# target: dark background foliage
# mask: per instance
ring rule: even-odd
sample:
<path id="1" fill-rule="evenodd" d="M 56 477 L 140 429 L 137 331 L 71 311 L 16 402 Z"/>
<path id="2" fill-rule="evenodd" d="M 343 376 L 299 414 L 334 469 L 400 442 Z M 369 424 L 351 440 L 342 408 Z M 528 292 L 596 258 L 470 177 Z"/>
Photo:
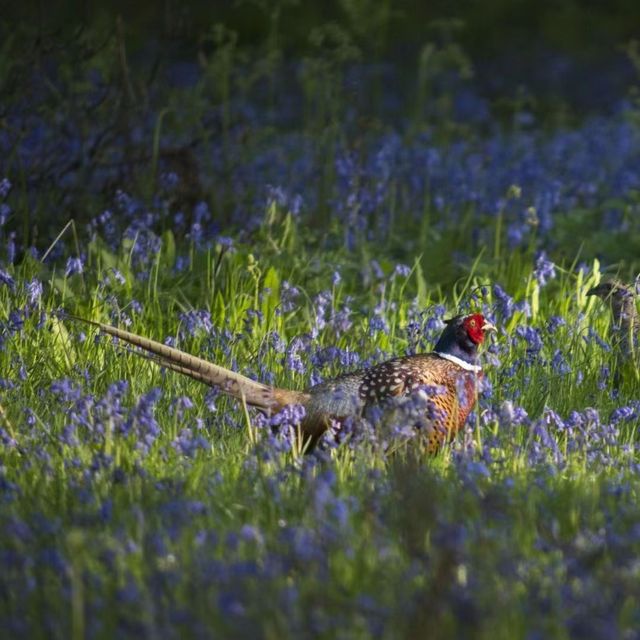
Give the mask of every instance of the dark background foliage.
<path id="1" fill-rule="evenodd" d="M 36 38 L 19 39 L 12 45 L 25 52 L 52 36 L 71 38 L 81 29 L 102 30 L 105 34 L 116 28 L 116 16 L 123 22 L 129 54 L 149 55 L 152 50 L 161 50 L 166 58 L 192 60 L 211 25 L 218 22 L 237 34 L 239 48 L 261 48 L 277 30 L 278 46 L 287 58 L 298 58 L 309 53 L 309 34 L 319 25 L 332 23 L 344 26 L 368 62 L 391 61 L 403 63 L 409 76 L 421 47 L 436 34 L 445 39 L 456 40 L 478 68 L 488 90 L 498 91 L 509 85 L 534 86 L 537 90 L 602 105 L 608 96 L 593 90 L 589 77 L 605 66 L 613 76 L 608 98 L 628 80 L 631 68 L 625 61 L 624 45 L 639 35 L 640 5 L 633 0 L 571 0 L 407 1 L 330 0 L 326 2 L 302 2 L 295 0 L 243 0 L 210 3 L 204 0 L 129 3 L 125 1 L 70 1 L 7 3 L 3 10 L 3 34 L 5 38 L 24 30 Z M 562 59 L 573 69 L 555 70 L 539 65 L 551 62 L 553 56 Z M 502 77 L 502 83 L 490 82 L 497 70 Z"/>
<path id="2" fill-rule="evenodd" d="M 134 46 L 144 46 L 153 33 L 160 39 L 188 40 L 196 36 L 202 27 L 212 22 L 222 22 L 241 34 L 241 44 L 249 45 L 261 42 L 269 32 L 270 17 L 275 10 L 280 12 L 283 45 L 289 53 L 304 51 L 309 31 L 322 22 L 350 22 L 360 26 L 361 38 L 359 45 L 384 57 L 422 44 L 426 27 L 435 20 L 454 18 L 465 22 L 465 30 L 459 39 L 474 59 L 495 55 L 505 51 L 525 53 L 542 45 L 556 50 L 589 56 L 599 55 L 636 36 L 640 13 L 640 6 L 633 0 L 536 0 L 468 0 L 464 1 L 432 0 L 425 2 L 403 0 L 372 3 L 358 1 L 332 0 L 317 2 L 246 0 L 219 2 L 205 0 L 148 2 L 132 3 L 125 0 L 99 1 L 50 2 L 3 3 L 3 18 L 8 25 L 18 22 L 29 23 L 43 30 L 71 31 L 78 26 L 109 22 L 114 15 L 120 15 L 127 23 Z M 380 27 L 379 40 L 373 39 L 375 25 Z"/>
<path id="3" fill-rule="evenodd" d="M 13 209 L 20 194 L 22 214 L 8 219 L 5 230 L 15 234 L 18 256 L 31 246 L 43 253 L 70 218 L 83 225 L 99 210 L 114 206 L 114 194 L 121 189 L 150 207 L 162 174 L 175 173 L 180 180 L 167 212 L 183 211 L 189 225 L 196 204 L 205 200 L 220 224 L 246 229 L 249 212 L 263 205 L 264 193 L 245 188 L 247 173 L 261 176 L 252 182 L 276 185 L 300 193 L 298 182 L 316 187 L 306 200 L 315 227 L 335 210 L 336 194 L 329 192 L 337 169 L 327 161 L 341 149 L 357 158 L 364 171 L 382 137 L 392 133 L 451 150 L 462 140 L 472 157 L 476 141 L 505 133 L 536 131 L 536 135 L 579 127 L 590 117 L 615 115 L 623 104 L 640 105 L 634 90 L 640 58 L 633 40 L 640 17 L 640 5 L 630 0 L 608 2 L 545 2 L 495 0 L 491 2 L 382 2 L 371 0 L 298 1 L 166 2 L 155 3 L 99 2 L 12 3 L 3 8 L 0 29 L 0 151 L 4 173 L 14 183 Z M 495 185 L 494 200 L 527 177 L 510 175 Z M 261 172 L 254 159 L 266 167 L 282 166 L 281 172 Z M 172 223 L 161 212 L 156 232 Z M 420 214 L 421 202 L 413 201 L 406 208 Z M 480 214 L 495 209 L 493 202 L 481 204 Z M 296 161 L 304 168 L 314 165 L 305 178 Z"/>

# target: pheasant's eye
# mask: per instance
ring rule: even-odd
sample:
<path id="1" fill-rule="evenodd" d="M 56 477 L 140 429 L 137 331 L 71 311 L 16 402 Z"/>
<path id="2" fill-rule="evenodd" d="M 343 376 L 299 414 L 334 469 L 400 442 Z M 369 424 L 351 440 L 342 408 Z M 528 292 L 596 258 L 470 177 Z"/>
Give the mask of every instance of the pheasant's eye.
<path id="1" fill-rule="evenodd" d="M 471 319 L 469 323 L 469 325 L 471 328 L 475 328 L 476 326 L 476 321 L 473 319 Z"/>

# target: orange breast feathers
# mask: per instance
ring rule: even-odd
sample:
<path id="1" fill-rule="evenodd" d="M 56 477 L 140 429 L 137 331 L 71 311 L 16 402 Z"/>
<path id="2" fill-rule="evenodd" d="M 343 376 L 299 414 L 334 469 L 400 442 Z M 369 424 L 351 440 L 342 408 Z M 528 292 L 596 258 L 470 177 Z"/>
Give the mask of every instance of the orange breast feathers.
<path id="1" fill-rule="evenodd" d="M 359 391 L 366 406 L 376 405 L 386 398 L 406 396 L 420 389 L 427 394 L 436 411 L 433 423 L 433 430 L 439 443 L 454 436 L 463 426 L 476 401 L 477 391 L 477 384 L 483 375 L 481 370 L 470 371 L 457 364 L 434 353 L 429 353 L 391 360 L 368 371 L 363 378 Z"/>

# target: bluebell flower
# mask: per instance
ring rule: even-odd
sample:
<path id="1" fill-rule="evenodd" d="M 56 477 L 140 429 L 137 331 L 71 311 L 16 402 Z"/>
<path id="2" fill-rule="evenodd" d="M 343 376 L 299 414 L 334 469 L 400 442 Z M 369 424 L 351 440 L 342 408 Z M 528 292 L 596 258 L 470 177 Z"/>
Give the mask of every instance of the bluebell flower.
<path id="1" fill-rule="evenodd" d="M 560 375 L 568 375 L 571 371 L 571 367 L 564 356 L 564 355 L 560 349 L 556 349 L 553 355 L 551 363 L 554 372 Z"/>
<path id="2" fill-rule="evenodd" d="M 115 204 L 126 217 L 131 218 L 135 216 L 139 209 L 138 203 L 125 192 L 121 190 L 117 190 L 115 197 Z"/>
<path id="3" fill-rule="evenodd" d="M 5 225 L 8 220 L 10 215 L 12 211 L 10 207 L 5 203 L 0 203 L 0 227 Z"/>
<path id="4" fill-rule="evenodd" d="M 515 249 L 523 244 L 530 230 L 529 227 L 521 222 L 510 222 L 507 227 L 507 244 L 510 249 Z"/>
<path id="5" fill-rule="evenodd" d="M 161 397 L 162 393 L 159 388 L 154 388 L 139 398 L 136 404 L 131 410 L 126 420 L 118 426 L 119 431 L 122 435 L 126 436 L 133 432 L 138 433 L 138 447 L 145 453 L 149 451 L 150 447 L 160 433 L 160 428 L 155 418 L 155 407 Z"/>
<path id="6" fill-rule="evenodd" d="M 5 198 L 6 198 L 10 191 L 12 187 L 12 185 L 8 178 L 4 177 L 1 181 L 0 179 L 0 198 L 4 199 Z"/>
<path id="7" fill-rule="evenodd" d="M 126 283 L 126 279 L 120 271 L 114 267 L 113 267 L 109 269 L 109 271 L 113 276 L 113 277 L 118 284 L 123 285 Z"/>
<path id="8" fill-rule="evenodd" d="M 0 283 L 1 283 L 7 286 L 12 290 L 15 290 L 15 281 L 13 277 L 5 270 L 0 268 Z"/>
<path id="9" fill-rule="evenodd" d="M 303 340 L 299 337 L 295 337 L 290 343 L 286 350 L 285 359 L 285 366 L 289 371 L 300 374 L 305 374 L 306 368 L 299 354 L 299 351 L 304 350 L 305 346 Z"/>
<path id="10" fill-rule="evenodd" d="M 66 264 L 65 271 L 65 276 L 69 277 L 75 274 L 82 274 L 84 270 L 84 260 L 80 257 L 69 257 Z"/>
<path id="11" fill-rule="evenodd" d="M 174 270 L 178 273 L 187 269 L 191 263 L 191 258 L 187 255 L 180 255 L 182 256 L 177 256 L 175 262 L 174 266 Z"/>
<path id="12" fill-rule="evenodd" d="M 299 426 L 306 414 L 305 408 L 303 405 L 293 404 L 284 407 L 283 410 L 277 413 L 270 418 L 270 424 L 273 426 L 281 426 L 285 425 L 295 427 Z"/>
<path id="13" fill-rule="evenodd" d="M 280 354 L 284 353 L 286 350 L 286 343 L 277 331 L 272 331 L 267 335 L 270 347 L 277 353 Z"/>
<path id="14" fill-rule="evenodd" d="M 553 427 L 559 430 L 565 430 L 565 424 L 561 417 L 553 410 L 546 406 L 543 413 L 543 419 L 546 425 Z"/>
<path id="15" fill-rule="evenodd" d="M 284 189 L 280 186 L 267 185 L 267 197 L 266 195 L 267 206 L 274 204 L 278 206 L 283 208 L 287 207 L 288 201 L 288 197 Z"/>
<path id="16" fill-rule="evenodd" d="M 299 216 L 301 212 L 304 205 L 303 197 L 299 194 L 295 194 L 290 200 L 289 207 L 289 211 L 294 218 Z"/>
<path id="17" fill-rule="evenodd" d="M 68 378 L 65 378 L 53 381 L 50 386 L 51 390 L 54 394 L 58 395 L 59 399 L 65 402 L 75 401 L 79 400 L 82 394 L 81 389 L 75 382 Z"/>
<path id="18" fill-rule="evenodd" d="M 388 334 L 389 328 L 388 323 L 384 317 L 380 313 L 376 313 L 369 318 L 369 330 L 372 334 L 380 331 Z"/>
<path id="19" fill-rule="evenodd" d="M 606 352 L 611 351 L 611 345 L 607 341 L 603 340 L 597 332 L 591 327 L 588 327 L 586 335 L 583 335 L 583 340 L 588 343 L 592 340 L 598 345 L 598 348 L 603 350 Z"/>
<path id="20" fill-rule="evenodd" d="M 445 327 L 444 317 L 446 313 L 446 307 L 443 305 L 436 305 L 430 309 L 430 313 L 427 318 L 424 326 L 427 339 L 434 342 Z"/>
<path id="21" fill-rule="evenodd" d="M 391 278 L 397 277 L 406 278 L 411 274 L 411 269 L 409 266 L 402 264 L 396 264 Z"/>
<path id="22" fill-rule="evenodd" d="M 43 292 L 43 288 L 42 284 L 38 279 L 34 278 L 27 285 L 27 294 L 28 300 L 30 305 L 33 305 L 40 300 Z"/>
<path id="23" fill-rule="evenodd" d="M 260 531 L 257 527 L 246 524 L 240 529 L 239 535 L 240 539 L 246 542 L 251 542 L 256 544 L 257 546 L 262 547 L 264 544 L 264 537 Z"/>
<path id="24" fill-rule="evenodd" d="M 384 278 L 384 273 L 379 263 L 376 259 L 372 259 L 369 264 L 372 272 L 373 272 L 374 278 L 379 280 Z"/>
<path id="25" fill-rule="evenodd" d="M 226 251 L 232 251 L 234 248 L 234 242 L 233 238 L 226 236 L 219 235 L 217 238 L 217 243 Z"/>
<path id="26" fill-rule="evenodd" d="M 180 180 L 179 176 L 175 172 L 171 171 L 161 173 L 159 181 L 160 188 L 164 191 L 169 193 L 175 191 L 179 184 Z"/>
<path id="27" fill-rule="evenodd" d="M 346 349 L 344 350 L 340 350 L 339 361 L 341 368 L 348 369 L 353 368 L 358 365 L 360 361 L 360 357 L 358 353 Z"/>
<path id="28" fill-rule="evenodd" d="M 190 397 L 182 395 L 177 397 L 172 400 L 169 406 L 169 411 L 170 415 L 175 415 L 178 420 L 182 419 L 184 417 L 185 411 L 193 408 L 194 404 Z"/>
<path id="29" fill-rule="evenodd" d="M 184 428 L 174 440 L 171 445 L 183 455 L 189 458 L 194 457 L 198 450 L 206 450 L 209 448 L 209 444 L 205 438 L 201 435 L 195 435 L 192 430 L 188 428 Z"/>
<path id="30" fill-rule="evenodd" d="M 608 365 L 600 365 L 597 385 L 599 390 L 603 390 L 608 387 L 611 376 L 611 371 Z"/>
<path id="31" fill-rule="evenodd" d="M 536 355 L 543 349 L 543 342 L 539 330 L 528 325 L 519 325 L 516 329 L 516 334 L 526 342 L 527 346 L 527 354 L 532 355 Z"/>
<path id="32" fill-rule="evenodd" d="M 492 289 L 498 311 L 504 320 L 507 321 L 512 317 L 515 309 L 514 299 L 508 295 L 500 285 L 496 283 L 493 285 Z"/>
<path id="33" fill-rule="evenodd" d="M 353 325 L 351 320 L 352 310 L 346 305 L 350 300 L 346 299 L 344 305 L 341 309 L 332 311 L 330 322 L 331 327 L 332 327 L 338 336 L 348 332 Z"/>
<path id="34" fill-rule="evenodd" d="M 511 425 L 516 425 L 527 424 L 528 420 L 528 415 L 525 409 L 522 407 L 514 405 L 512 401 L 508 400 L 502 403 L 499 410 L 499 419 L 501 423 L 506 426 Z"/>
<path id="35" fill-rule="evenodd" d="M 620 422 L 627 422 L 637 418 L 639 414 L 640 407 L 636 406 L 624 406 L 618 407 L 612 412 L 610 419 L 613 424 L 616 424 Z"/>
<path id="36" fill-rule="evenodd" d="M 559 327 L 566 326 L 566 321 L 560 316 L 552 316 L 547 323 L 547 328 L 549 333 L 552 334 L 556 332 Z"/>
<path id="37" fill-rule="evenodd" d="M 178 211 L 174 213 L 173 217 L 173 221 L 174 227 L 182 228 L 185 225 L 186 221 L 186 217 L 183 211 Z"/>
<path id="38" fill-rule="evenodd" d="M 6 242 L 7 261 L 9 264 L 13 264 L 15 260 L 16 254 L 16 244 L 15 240 L 16 236 L 16 232 L 12 231 L 8 236 L 7 243 Z"/>
<path id="39" fill-rule="evenodd" d="M 143 269 L 147 267 L 155 260 L 157 255 L 161 251 L 162 242 L 161 238 L 150 228 L 153 220 L 145 220 L 142 218 L 135 218 L 133 222 L 126 228 L 123 236 L 133 242 L 131 253 L 134 265 L 139 268 Z M 145 277 L 146 273 L 142 272 L 137 275 Z"/>
<path id="40" fill-rule="evenodd" d="M 214 328 L 210 312 L 206 310 L 190 310 L 190 311 L 179 313 L 180 325 L 179 337 L 183 340 L 187 335 L 195 337 L 202 333 L 209 335 L 214 332 Z"/>
<path id="41" fill-rule="evenodd" d="M 313 301 L 314 305 L 315 314 L 312 327 L 312 337 L 317 337 L 322 330 L 326 327 L 327 321 L 327 313 L 332 304 L 332 296 L 330 291 L 322 291 L 314 297 Z"/>
<path id="42" fill-rule="evenodd" d="M 241 598 L 236 594 L 226 591 L 218 594 L 217 604 L 219 609 L 225 617 L 229 617 L 231 619 L 245 616 L 246 612 L 246 607 L 242 602 Z"/>
<path id="43" fill-rule="evenodd" d="M 546 252 L 542 251 L 538 255 L 536 259 L 534 273 L 534 277 L 541 287 L 545 286 L 549 280 L 554 279 L 556 276 L 555 266 L 553 262 L 547 259 Z"/>
<path id="44" fill-rule="evenodd" d="M 141 302 L 135 299 L 131 299 L 130 304 L 129 302 L 129 307 L 134 314 L 141 315 L 143 311 L 143 306 Z"/>
<path id="45" fill-rule="evenodd" d="M 283 279 L 280 289 L 280 307 L 283 312 L 288 312 L 292 311 L 298 307 L 297 300 L 300 295 L 299 289 L 292 285 L 287 281 Z"/>

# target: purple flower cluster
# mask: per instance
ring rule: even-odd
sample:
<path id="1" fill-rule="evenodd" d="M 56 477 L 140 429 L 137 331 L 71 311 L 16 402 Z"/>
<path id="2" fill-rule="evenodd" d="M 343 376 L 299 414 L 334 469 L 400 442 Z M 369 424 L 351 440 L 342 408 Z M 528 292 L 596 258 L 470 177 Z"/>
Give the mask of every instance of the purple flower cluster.
<path id="1" fill-rule="evenodd" d="M 450 134 L 400 121 L 362 128 L 355 103 L 317 135 L 296 115 L 301 107 L 273 72 L 269 109 L 251 93 L 214 103 L 235 45 L 234 35 L 216 26 L 202 50 L 197 95 L 206 96 L 204 112 L 178 106 L 154 151 L 155 175 L 132 168 L 145 154 L 162 120 L 153 91 L 143 117 L 131 112 L 126 135 L 99 121 L 60 127 L 62 107 L 53 108 L 51 123 L 24 102 L 3 112 L 0 151 L 10 164 L 0 183 L 0 350 L 3 367 L 0 383 L 0 626 L 15 637 L 211 637 L 383 637 L 502 635 L 632 637 L 637 625 L 639 526 L 637 491 L 640 411 L 636 369 L 619 367 L 607 335 L 582 311 L 581 293 L 559 303 L 550 297 L 571 277 L 557 257 L 571 242 L 635 237 L 640 155 L 630 114 L 586 118 L 572 129 L 540 132 L 530 111 L 515 113 L 511 132 L 489 124 L 489 103 L 469 91 L 452 96 L 453 111 L 483 125 L 474 135 Z M 460 434 L 436 460 L 425 461 L 420 443 L 440 416 L 434 400 L 443 389 L 434 384 L 330 426 L 313 451 L 301 456 L 304 405 L 291 405 L 276 414 L 246 412 L 213 388 L 174 392 L 174 372 L 163 372 L 163 386 L 135 395 L 140 380 L 112 380 L 112 345 L 76 336 L 65 319 L 46 322 L 45 310 L 61 301 L 79 313 L 100 312 L 125 328 L 154 315 L 170 295 L 180 324 L 165 344 L 195 343 L 202 356 L 270 384 L 302 387 L 390 357 L 389 351 L 428 352 L 452 313 L 478 309 L 501 329 L 483 348 L 484 376 L 475 410 Z M 439 297 L 483 246 L 495 246 L 496 272 L 491 261 L 476 264 L 455 311 Z M 42 232 L 46 255 L 16 234 L 15 221 L 28 207 L 51 216 Z M 88 211 L 77 193 L 111 194 L 76 229 L 59 237 L 58 212 Z M 108 101 L 110 87 L 96 70 L 77 85 L 79 103 Z M 341 31 L 330 28 L 312 38 L 343 53 L 349 45 Z M 183 127 L 195 120 L 222 133 L 190 143 Z M 365 74 L 385 74 L 358 67 L 345 71 L 344 81 L 356 94 Z M 360 406 L 359 398 L 342 394 L 331 399 L 349 415 Z M 502 269 L 503 244 L 528 267 Z M 52 68 L 47 91 L 64 86 L 66 70 Z M 484 269 L 504 276 L 504 283 L 479 278 Z M 615 242 L 604 242 L 597 255 L 616 253 Z M 310 77 L 307 60 L 290 78 Z M 461 385 L 457 396 L 465 403 L 469 390 Z"/>

